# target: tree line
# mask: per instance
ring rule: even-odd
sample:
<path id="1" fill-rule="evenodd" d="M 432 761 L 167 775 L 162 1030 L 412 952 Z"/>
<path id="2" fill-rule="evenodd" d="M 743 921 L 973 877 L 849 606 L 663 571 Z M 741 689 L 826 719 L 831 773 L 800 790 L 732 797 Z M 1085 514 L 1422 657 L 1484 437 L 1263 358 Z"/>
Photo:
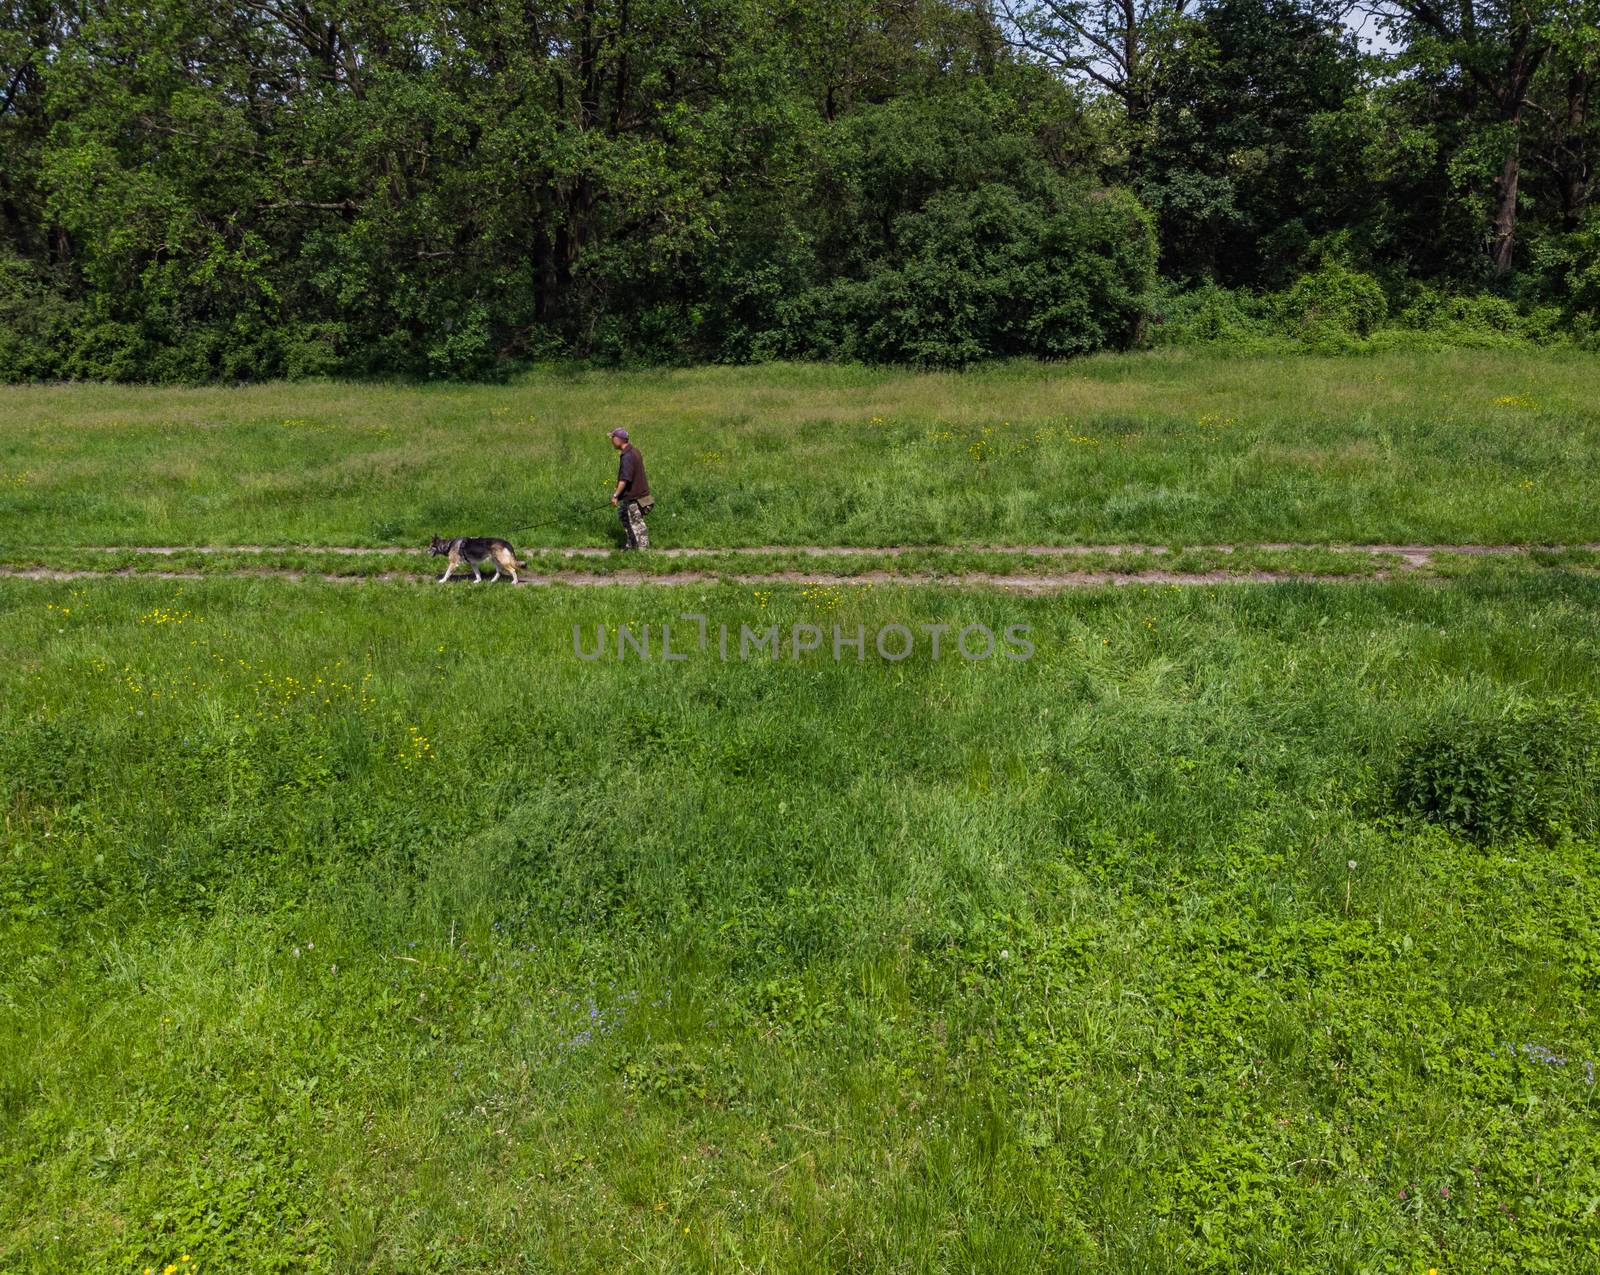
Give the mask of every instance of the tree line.
<path id="1" fill-rule="evenodd" d="M 1195 332 L 1196 297 L 1245 317 L 1274 296 L 1312 317 L 1434 313 L 1487 300 L 1508 324 L 1538 314 L 1539 331 L 1591 338 L 1600 306 L 1600 216 L 1595 209 L 1600 0 L 1372 0 L 1359 40 L 1348 8 L 1310 0 L 421 0 L 0 0 L 0 379 L 210 380 L 332 373 L 479 377 L 545 357 L 660 363 L 830 357 L 951 367 L 994 356 L 1060 357 L 1158 338 L 1163 325 Z"/>

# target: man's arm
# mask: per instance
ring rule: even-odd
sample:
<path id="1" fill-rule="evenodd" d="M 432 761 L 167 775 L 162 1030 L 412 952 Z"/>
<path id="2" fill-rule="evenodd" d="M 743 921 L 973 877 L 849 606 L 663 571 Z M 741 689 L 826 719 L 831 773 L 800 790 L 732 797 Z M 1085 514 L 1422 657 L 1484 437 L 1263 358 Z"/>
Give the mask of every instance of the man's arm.
<path id="1" fill-rule="evenodd" d="M 616 504 L 633 476 L 635 464 L 631 463 L 632 458 L 630 453 L 625 451 L 619 461 L 619 470 L 617 484 L 611 500 L 612 505 Z"/>

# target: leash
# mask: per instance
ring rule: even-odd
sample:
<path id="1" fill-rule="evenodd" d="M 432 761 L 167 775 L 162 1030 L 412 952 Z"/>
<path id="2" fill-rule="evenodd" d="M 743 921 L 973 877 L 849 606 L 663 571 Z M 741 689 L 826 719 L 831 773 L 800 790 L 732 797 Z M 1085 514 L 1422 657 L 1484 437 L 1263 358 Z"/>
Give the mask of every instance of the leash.
<path id="1" fill-rule="evenodd" d="M 520 534 L 525 531 L 539 529 L 555 525 L 569 517 L 590 511 L 576 510 L 569 514 L 559 515 L 541 522 L 513 529 L 507 534 Z M 605 507 L 609 510 L 611 506 Z"/>

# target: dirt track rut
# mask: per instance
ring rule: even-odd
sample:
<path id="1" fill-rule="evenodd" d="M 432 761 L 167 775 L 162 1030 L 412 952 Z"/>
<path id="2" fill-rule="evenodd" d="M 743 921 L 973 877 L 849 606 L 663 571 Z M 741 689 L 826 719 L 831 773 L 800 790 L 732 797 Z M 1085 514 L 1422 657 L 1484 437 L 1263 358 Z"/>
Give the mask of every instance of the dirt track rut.
<path id="1" fill-rule="evenodd" d="M 649 585 L 703 585 L 723 581 L 744 584 L 800 584 L 830 586 L 893 584 L 993 588 L 1035 593 L 1112 585 L 1162 585 L 1193 586 L 1229 583 L 1350 583 L 1387 579 L 1426 571 L 1438 554 L 1517 555 L 1536 549 L 1578 548 L 1600 552 L 1600 543 L 1575 546 L 1532 546 L 1473 544 L 1318 545 L 1273 542 L 1254 544 L 1217 544 L 1191 547 L 1194 551 L 1228 554 L 1244 551 L 1284 552 L 1318 550 L 1386 560 L 1378 571 L 1348 575 L 1289 570 L 1125 571 L 1088 570 L 1018 573 L 983 571 L 935 572 L 876 570 L 847 574 L 786 569 L 761 572 L 685 571 L 658 573 L 637 571 L 522 573 L 520 583 L 537 586 L 618 587 Z M 212 571 L 112 568 L 103 570 L 50 568 L 45 566 L 0 566 L 0 577 L 52 580 L 143 578 L 196 581 L 212 578 L 311 579 L 337 583 L 431 583 L 436 563 L 415 547 L 252 545 L 76 547 L 64 553 L 132 553 L 157 557 L 181 554 L 414 554 L 431 569 L 425 574 L 392 571 L 360 575 L 330 573 L 299 567 L 261 565 Z M 896 557 L 911 553 L 986 553 L 1069 560 L 1096 554 L 1170 556 L 1183 551 L 1152 544 L 1090 545 L 1034 545 L 888 546 L 767 546 L 666 548 L 649 552 L 658 559 L 692 559 L 716 556 L 790 555 L 820 559 L 849 555 Z M 524 545 L 522 554 L 556 554 L 569 559 L 609 559 L 617 551 L 597 548 L 539 549 Z M 461 575 L 453 583 L 471 585 L 470 576 Z"/>
<path id="2" fill-rule="evenodd" d="M 520 575 L 519 585 L 588 587 L 701 585 L 728 582 L 744 584 L 801 584 L 817 586 L 887 585 L 1000 588 L 1023 592 L 1050 592 L 1073 588 L 1146 584 L 1188 586 L 1234 583 L 1354 583 L 1388 578 L 1388 572 L 1369 576 L 1318 575 L 1287 572 L 1207 573 L 1153 572 L 1122 573 L 1092 572 L 1033 575 L 1006 575 L 987 573 L 944 575 L 880 572 L 840 575 L 791 571 L 761 574 L 684 572 L 661 574 L 623 572 L 603 574 L 573 572 L 556 575 Z M 115 578 L 196 581 L 222 578 L 316 580 L 344 584 L 379 583 L 430 584 L 436 579 L 394 573 L 354 576 L 270 569 L 213 572 L 151 571 L 81 571 L 0 567 L 0 577 L 65 581 Z M 473 585 L 470 576 L 454 578 L 448 583 Z M 497 583 L 510 584 L 509 577 Z"/>
<path id="3" fill-rule="evenodd" d="M 654 556 L 672 560 L 723 555 L 765 555 L 788 554 L 813 558 L 862 554 L 897 556 L 913 553 L 1006 553 L 1038 557 L 1131 554 L 1167 555 L 1182 551 L 1229 553 L 1249 550 L 1279 552 L 1318 550 L 1375 556 L 1396 556 L 1413 565 L 1425 565 L 1436 554 L 1500 555 L 1569 548 L 1600 551 L 1600 542 L 1566 545 L 1459 544 L 1319 544 L 1286 542 L 1224 543 L 1187 546 L 1177 551 L 1166 545 L 1143 543 L 1086 545 L 1006 544 L 916 545 L 877 546 L 863 545 L 771 545 L 724 547 L 669 547 L 650 550 Z M 320 553 L 362 555 L 424 553 L 426 549 L 408 545 L 375 546 L 289 545 L 241 544 L 178 546 L 73 546 L 73 552 L 136 553 L 170 556 L 182 553 Z M 530 554 L 556 553 L 568 558 L 608 558 L 617 550 L 593 547 L 548 547 L 523 544 L 518 551 Z"/>

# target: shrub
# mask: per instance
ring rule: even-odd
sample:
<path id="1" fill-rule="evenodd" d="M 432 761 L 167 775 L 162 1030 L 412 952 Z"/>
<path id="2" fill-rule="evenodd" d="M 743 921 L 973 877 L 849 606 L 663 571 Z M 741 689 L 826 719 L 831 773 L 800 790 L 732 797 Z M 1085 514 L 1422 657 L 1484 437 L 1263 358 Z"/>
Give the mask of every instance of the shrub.
<path id="1" fill-rule="evenodd" d="M 70 347 L 62 362 L 61 374 L 66 378 L 78 380 L 131 381 L 149 380 L 148 365 L 151 350 L 136 325 L 107 319 L 86 323 L 74 334 Z"/>
<path id="2" fill-rule="evenodd" d="M 439 328 L 426 350 L 427 375 L 436 379 L 459 378 L 482 378 L 492 372 L 496 365 L 496 349 L 489 310 L 484 304 L 474 301 L 466 306 L 462 312 L 450 314 L 439 324 Z"/>
<path id="3" fill-rule="evenodd" d="M 1566 827 L 1594 828 L 1596 809 L 1595 781 L 1600 771 L 1600 722 L 1592 709 L 1557 704 L 1523 709 L 1488 719 L 1454 711 L 1440 716 L 1405 746 L 1399 760 L 1391 790 L 1393 805 L 1398 812 L 1434 823 L 1481 844 L 1527 834 L 1550 840 Z"/>
<path id="4" fill-rule="evenodd" d="M 1570 305 L 1575 313 L 1585 315 L 1592 321 L 1600 320 L 1600 210 L 1592 211 L 1581 229 L 1570 235 L 1570 266 L 1566 280 L 1569 289 Z"/>
<path id="5" fill-rule="evenodd" d="M 1424 285 L 1417 288 L 1396 321 L 1398 329 L 1432 338 L 1420 343 L 1426 348 L 1499 348 L 1523 345 L 1530 339 L 1553 336 L 1548 314 L 1542 311 L 1525 317 L 1511 300 L 1495 295 L 1454 295 L 1442 293 Z"/>
<path id="6" fill-rule="evenodd" d="M 1284 348 L 1287 343 L 1275 332 L 1270 305 L 1260 297 L 1244 289 L 1229 289 L 1210 282 L 1186 292 L 1162 292 L 1153 297 L 1150 343 L 1157 346 L 1188 345 L 1224 346 L 1250 352 Z"/>
<path id="7" fill-rule="evenodd" d="M 1131 195 L 1116 191 L 1081 192 L 1065 187 L 1029 192 L 990 182 L 970 192 L 942 192 L 896 222 L 896 252 L 873 266 L 864 279 L 835 281 L 801 296 L 785 313 L 790 352 L 930 366 L 959 366 L 994 356 L 1060 357 L 1132 345 L 1144 319 L 1146 293 L 1154 278 L 1155 245 L 1149 216 Z"/>
<path id="8" fill-rule="evenodd" d="M 80 319 L 81 306 L 61 297 L 49 287 L 41 271 L 34 263 L 7 252 L 0 253 L 0 383 L 58 379 L 67 374 L 61 352 Z"/>
<path id="9" fill-rule="evenodd" d="M 1316 271 L 1303 276 L 1274 299 L 1274 307 L 1280 319 L 1297 330 L 1302 339 L 1313 345 L 1342 345 L 1352 337 L 1367 337 L 1388 315 L 1387 299 L 1377 279 L 1330 260 Z"/>
<path id="10" fill-rule="evenodd" d="M 1495 294 L 1450 294 L 1420 283 L 1405 290 L 1405 306 L 1386 320 L 1388 305 L 1374 278 L 1334 264 L 1302 278 L 1289 290 L 1265 297 L 1208 284 L 1183 292 L 1159 291 L 1152 300 L 1155 319 L 1149 338 L 1152 345 L 1205 346 L 1249 354 L 1313 350 L 1320 353 L 1428 352 L 1467 348 L 1525 348 L 1600 340 L 1596 322 L 1582 312 L 1571 314 L 1553 305 L 1527 306 Z"/>
<path id="11" fill-rule="evenodd" d="M 342 363 L 341 351 L 348 339 L 344 324 L 307 322 L 288 326 L 282 338 L 283 373 L 289 380 L 332 375 L 339 371 Z"/>

